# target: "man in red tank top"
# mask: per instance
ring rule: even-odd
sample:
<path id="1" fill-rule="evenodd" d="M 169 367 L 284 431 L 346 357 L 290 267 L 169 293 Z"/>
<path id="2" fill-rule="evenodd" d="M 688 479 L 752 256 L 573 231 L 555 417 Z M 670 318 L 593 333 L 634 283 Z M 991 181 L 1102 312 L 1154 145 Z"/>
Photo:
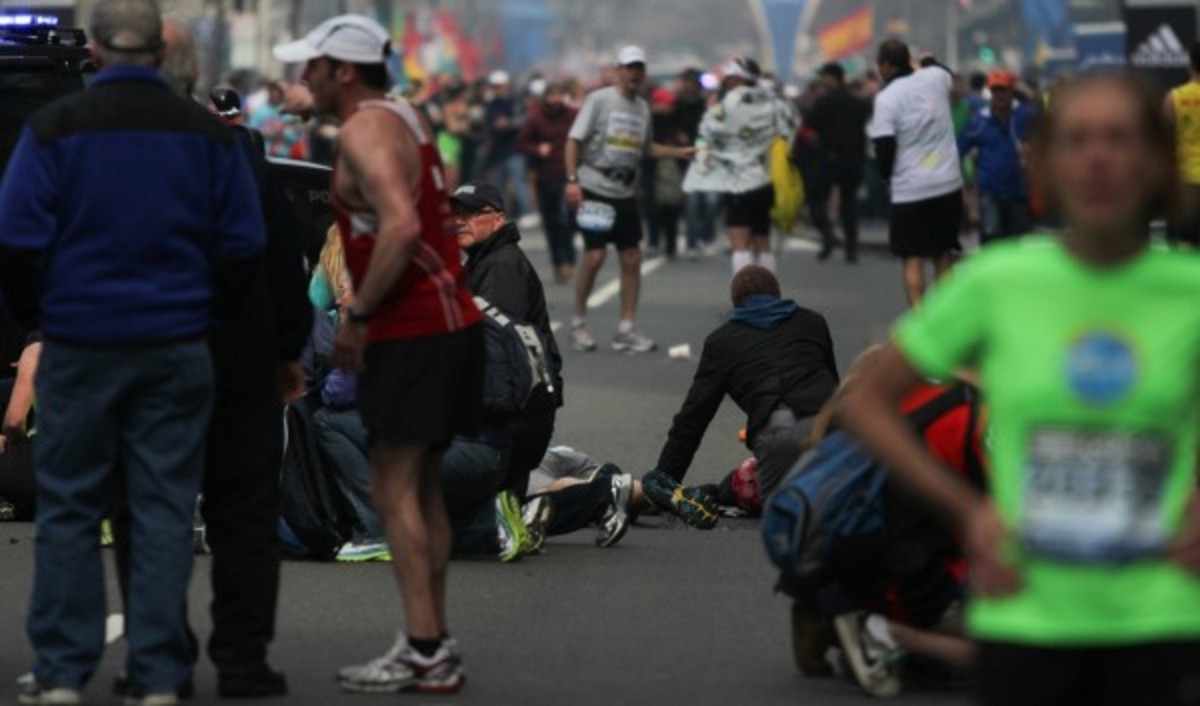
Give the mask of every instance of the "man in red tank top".
<path id="1" fill-rule="evenodd" d="M 341 120 L 331 191 L 356 297 L 335 342 L 335 363 L 360 373 L 359 408 L 369 436 L 374 504 L 385 526 L 405 608 L 407 631 L 383 657 L 339 671 L 339 681 L 349 691 L 384 692 L 402 691 L 457 692 L 465 679 L 456 643 L 448 636 L 445 613 L 446 570 L 451 548 L 451 532 L 442 495 L 442 453 L 455 434 L 474 432 L 480 414 L 484 360 L 481 317 L 467 288 L 453 227 L 443 172 L 429 126 L 408 103 L 386 101 L 388 34 L 379 24 L 362 16 L 344 15 L 330 19 L 298 41 L 276 47 L 275 56 L 283 62 L 306 62 L 302 79 L 312 93 L 315 111 Z"/>

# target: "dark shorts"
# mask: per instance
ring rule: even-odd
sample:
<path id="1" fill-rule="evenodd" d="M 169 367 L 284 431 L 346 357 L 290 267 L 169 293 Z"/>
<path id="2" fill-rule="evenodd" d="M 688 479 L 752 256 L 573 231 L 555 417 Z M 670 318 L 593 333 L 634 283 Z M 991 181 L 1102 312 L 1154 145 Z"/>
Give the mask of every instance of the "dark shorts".
<path id="1" fill-rule="evenodd" d="M 726 226 L 731 228 L 738 227 L 750 228 L 752 235 L 769 235 L 771 226 L 770 215 L 775 199 L 774 188 L 771 183 L 765 186 L 748 192 L 737 194 L 728 194 L 726 200 Z"/>
<path id="2" fill-rule="evenodd" d="M 1074 648 L 1047 648 L 988 642 L 980 644 L 977 665 L 978 702 L 984 706 L 1056 706 L 1062 704 L 1086 704 L 1090 706 L 1125 706 L 1135 704 L 1153 704 L 1157 706 L 1200 705 L 1200 641 L 1152 643 L 1119 647 Z"/>
<path id="3" fill-rule="evenodd" d="M 368 444 L 382 443 L 395 446 L 414 445 L 445 449 L 456 434 L 473 434 L 480 422 L 485 357 L 482 326 L 476 326 L 466 330 L 422 338 L 381 341 L 370 344 L 365 353 L 365 371 L 359 379 L 359 409 L 368 434 Z"/>
<path id="4" fill-rule="evenodd" d="M 639 247 L 643 236 L 641 215 L 636 198 L 616 199 L 605 197 L 584 189 L 584 199 L 608 204 L 616 210 L 616 217 L 611 231 L 601 233 L 580 229 L 587 250 L 604 250 L 610 243 L 619 251 L 621 251 Z"/>
<path id="5" fill-rule="evenodd" d="M 1190 245 L 1194 247 L 1200 247 L 1200 185 L 1189 184 L 1185 186 L 1187 193 L 1186 202 L 1188 206 L 1185 212 L 1177 214 L 1168 222 L 1168 239 L 1171 243 Z"/>
<path id="6" fill-rule="evenodd" d="M 912 203 L 892 204 L 889 234 L 891 252 L 900 257 L 907 258 L 921 257 L 926 258 L 938 257 L 961 250 L 959 238 L 963 214 L 963 203 L 961 190 L 957 190 L 946 195 Z"/>

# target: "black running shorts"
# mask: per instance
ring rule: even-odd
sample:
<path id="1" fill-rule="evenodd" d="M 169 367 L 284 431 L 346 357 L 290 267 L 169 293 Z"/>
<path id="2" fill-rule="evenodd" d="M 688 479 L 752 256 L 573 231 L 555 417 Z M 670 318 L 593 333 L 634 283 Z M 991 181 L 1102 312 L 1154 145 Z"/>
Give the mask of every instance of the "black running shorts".
<path id="1" fill-rule="evenodd" d="M 728 194 L 726 198 L 726 226 L 730 228 L 741 227 L 749 228 L 752 235 L 761 236 L 769 235 L 771 228 L 770 213 L 774 205 L 775 196 L 773 184 L 768 184 L 757 189 L 739 194 Z"/>
<path id="2" fill-rule="evenodd" d="M 601 233 L 580 229 L 587 250 L 603 250 L 611 243 L 619 252 L 639 247 L 643 236 L 641 215 L 636 198 L 617 199 L 609 198 L 586 190 L 583 192 L 585 201 L 595 201 L 608 204 L 616 210 L 616 218 L 610 231 Z"/>
<path id="3" fill-rule="evenodd" d="M 889 234 L 891 252 L 904 258 L 931 258 L 961 251 L 959 239 L 963 214 L 963 203 L 961 190 L 956 190 L 948 194 L 922 201 L 892 205 Z"/>
<path id="4" fill-rule="evenodd" d="M 365 372 L 360 376 L 358 390 L 360 412 L 367 431 L 369 446 L 378 443 L 393 446 L 416 445 L 439 449 L 447 447 L 454 435 L 476 433 L 480 422 L 485 357 L 482 325 L 467 330 L 420 338 L 382 341 L 369 344 L 365 354 Z"/>
<path id="5" fill-rule="evenodd" d="M 1195 706 L 1200 703 L 1200 641 L 1186 641 L 1148 643 L 1122 646 L 1070 647 L 1056 648 L 985 642 L 979 645 L 977 661 L 977 702 L 985 706 L 1055 706 L 1067 704 L 1085 704 L 1089 706 L 1129 706 L 1133 704 L 1153 704 L 1157 706 Z"/>

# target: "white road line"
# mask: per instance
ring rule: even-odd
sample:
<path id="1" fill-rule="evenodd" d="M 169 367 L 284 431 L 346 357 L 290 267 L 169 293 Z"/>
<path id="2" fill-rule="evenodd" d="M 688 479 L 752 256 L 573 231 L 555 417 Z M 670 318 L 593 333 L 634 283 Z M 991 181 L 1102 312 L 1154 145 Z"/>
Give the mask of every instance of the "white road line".
<path id="1" fill-rule="evenodd" d="M 602 285 L 599 289 L 594 290 L 588 301 L 589 310 L 601 307 L 619 294 L 620 286 L 620 279 L 618 277 Z M 663 266 L 666 260 L 663 256 L 643 261 L 641 268 L 642 277 L 648 276 Z M 563 321 L 551 321 L 551 332 L 556 333 L 564 327 Z"/>
<path id="2" fill-rule="evenodd" d="M 588 300 L 588 310 L 601 307 L 620 293 L 620 281 L 619 277 L 606 283 L 594 291 Z M 657 257 L 643 262 L 641 266 L 641 276 L 646 277 L 662 267 L 666 260 L 662 257 Z"/>

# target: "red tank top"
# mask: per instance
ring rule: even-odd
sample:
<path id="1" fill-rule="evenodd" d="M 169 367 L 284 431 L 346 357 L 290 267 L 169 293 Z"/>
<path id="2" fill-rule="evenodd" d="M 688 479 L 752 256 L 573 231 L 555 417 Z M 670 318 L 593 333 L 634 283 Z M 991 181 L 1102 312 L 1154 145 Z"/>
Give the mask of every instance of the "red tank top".
<path id="1" fill-rule="evenodd" d="M 416 112 L 407 102 L 369 101 L 360 104 L 359 109 L 385 109 L 402 121 L 420 145 L 421 172 L 416 208 L 421 224 L 421 232 L 413 257 L 400 280 L 373 313 L 368 332 L 369 341 L 419 338 L 462 330 L 481 323 L 481 315 L 474 303 L 467 284 L 453 227 L 442 163 L 432 139 Z M 377 236 L 378 218 L 372 211 L 350 211 L 338 197 L 335 188 L 332 203 L 344 247 L 346 264 L 355 288 L 359 287 L 364 279 Z"/>

